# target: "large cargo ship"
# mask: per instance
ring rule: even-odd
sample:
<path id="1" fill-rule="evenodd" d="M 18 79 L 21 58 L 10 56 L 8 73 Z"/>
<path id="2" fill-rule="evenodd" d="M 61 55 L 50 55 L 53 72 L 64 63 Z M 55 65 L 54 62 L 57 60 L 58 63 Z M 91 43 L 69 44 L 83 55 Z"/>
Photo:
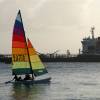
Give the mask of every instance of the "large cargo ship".
<path id="1" fill-rule="evenodd" d="M 90 36 L 86 38 L 83 38 L 82 42 L 81 40 L 82 46 L 82 54 L 80 54 L 77 56 L 79 60 L 80 61 L 87 62 L 85 61 L 90 62 L 100 62 L 100 37 L 95 38 L 94 33 L 94 29 L 96 28 L 92 27 L 91 30 L 91 38 Z"/>
<path id="2" fill-rule="evenodd" d="M 92 27 L 91 30 L 91 38 L 90 36 L 86 38 L 83 38 L 82 42 L 81 40 L 82 46 L 82 50 L 79 50 L 79 54 L 75 55 L 77 56 L 72 55 L 68 52 L 67 54 L 63 55 L 56 55 L 58 54 L 55 55 L 54 53 L 48 56 L 46 55 L 40 55 L 41 59 L 45 62 L 100 62 L 100 37 L 95 38 L 94 33 L 94 29 L 96 28 Z"/>

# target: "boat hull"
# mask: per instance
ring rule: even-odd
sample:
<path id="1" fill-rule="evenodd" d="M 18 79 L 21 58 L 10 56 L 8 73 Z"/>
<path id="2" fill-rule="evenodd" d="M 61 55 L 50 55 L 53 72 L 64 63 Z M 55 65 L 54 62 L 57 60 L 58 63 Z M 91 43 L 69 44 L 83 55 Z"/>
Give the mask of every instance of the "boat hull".
<path id="1" fill-rule="evenodd" d="M 10 83 L 15 84 L 49 84 L 51 79 L 50 76 L 49 78 L 38 80 L 27 80 L 15 81 L 10 81 L 4 83 L 8 84 Z"/>

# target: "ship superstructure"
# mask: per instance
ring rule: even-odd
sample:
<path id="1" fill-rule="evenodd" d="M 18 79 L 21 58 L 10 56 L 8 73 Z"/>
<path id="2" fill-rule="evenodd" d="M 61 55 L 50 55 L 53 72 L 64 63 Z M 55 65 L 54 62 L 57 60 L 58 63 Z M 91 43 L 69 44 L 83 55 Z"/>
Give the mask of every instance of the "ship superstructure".
<path id="1" fill-rule="evenodd" d="M 84 38 L 83 39 L 81 42 L 82 44 L 82 54 L 100 54 L 100 37 L 96 38 L 94 36 L 94 29 L 96 28 L 92 27 L 91 29 L 91 33 L 92 37 Z"/>

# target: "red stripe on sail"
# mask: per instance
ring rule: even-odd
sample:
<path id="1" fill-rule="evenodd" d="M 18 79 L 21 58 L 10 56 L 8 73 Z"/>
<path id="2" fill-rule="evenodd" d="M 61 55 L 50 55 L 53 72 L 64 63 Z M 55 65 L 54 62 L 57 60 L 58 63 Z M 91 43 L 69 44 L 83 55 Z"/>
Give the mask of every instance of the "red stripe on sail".
<path id="1" fill-rule="evenodd" d="M 25 42 L 25 37 L 23 36 L 18 35 L 14 34 L 13 36 L 13 40 L 11 41 L 15 42 L 13 41 L 18 41 Z"/>
<path id="2" fill-rule="evenodd" d="M 26 48 L 26 43 L 21 42 L 13 41 L 12 46 L 12 48 Z"/>
<path id="3" fill-rule="evenodd" d="M 28 40 L 28 48 L 33 48 L 33 47 L 29 39 Z"/>

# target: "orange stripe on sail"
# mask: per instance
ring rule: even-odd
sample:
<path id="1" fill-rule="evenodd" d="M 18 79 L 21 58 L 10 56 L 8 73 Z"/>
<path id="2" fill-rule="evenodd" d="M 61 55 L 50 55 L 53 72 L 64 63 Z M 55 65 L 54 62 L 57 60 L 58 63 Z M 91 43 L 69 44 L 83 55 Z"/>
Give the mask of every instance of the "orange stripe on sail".
<path id="1" fill-rule="evenodd" d="M 19 48 L 12 48 L 12 53 L 15 54 L 27 54 L 27 49 Z"/>
<path id="2" fill-rule="evenodd" d="M 37 53 L 34 48 L 28 48 L 29 52 L 29 55 L 36 55 Z"/>

